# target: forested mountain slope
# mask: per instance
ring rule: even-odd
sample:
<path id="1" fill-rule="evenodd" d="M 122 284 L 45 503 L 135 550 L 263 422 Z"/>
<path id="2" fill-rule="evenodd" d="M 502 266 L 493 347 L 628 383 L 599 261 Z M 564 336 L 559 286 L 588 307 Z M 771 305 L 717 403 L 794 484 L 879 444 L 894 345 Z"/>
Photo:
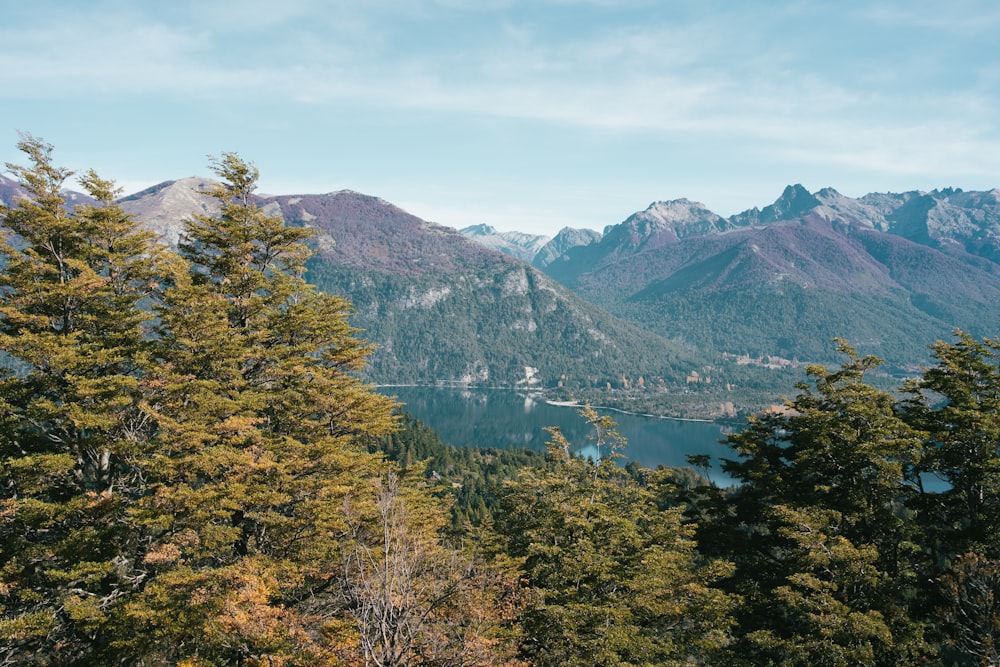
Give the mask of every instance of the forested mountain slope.
<path id="1" fill-rule="evenodd" d="M 678 382 L 695 364 L 693 351 L 606 315 L 533 267 L 482 246 L 449 228 L 423 221 L 382 200 L 350 191 L 323 195 L 283 196 L 271 200 L 289 224 L 316 227 L 318 253 L 309 263 L 309 279 L 322 289 L 348 296 L 358 311 L 352 322 L 365 329 L 378 347 L 371 360 L 371 376 L 384 382 L 466 382 L 492 384 L 605 386 L 625 378 Z"/>
<path id="2" fill-rule="evenodd" d="M 355 305 L 352 321 L 376 347 L 365 373 L 380 383 L 446 383 L 536 387 L 604 387 L 642 379 L 651 386 L 678 384 L 697 366 L 698 352 L 610 316 L 531 266 L 472 241 L 458 231 L 420 219 L 379 198 L 348 191 L 320 195 L 295 195 L 257 198 L 257 203 L 292 226 L 311 227 L 317 232 L 311 243 L 317 254 L 307 263 L 309 280 L 325 291 L 345 296 Z M 168 241 L 177 239 L 181 231 L 164 223 L 204 214 L 212 201 L 204 196 L 205 180 L 190 178 L 164 183 L 122 200 L 121 205 Z"/>

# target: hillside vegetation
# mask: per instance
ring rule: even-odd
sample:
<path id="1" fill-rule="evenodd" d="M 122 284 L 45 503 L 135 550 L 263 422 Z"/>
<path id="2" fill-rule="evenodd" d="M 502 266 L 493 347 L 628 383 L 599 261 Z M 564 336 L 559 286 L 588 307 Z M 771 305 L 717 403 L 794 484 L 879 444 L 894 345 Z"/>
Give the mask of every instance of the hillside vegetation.
<path id="1" fill-rule="evenodd" d="M 0 247 L 0 345 L 5 361 L 0 379 L 0 664 L 49 666 L 120 665 L 245 666 L 652 665 L 991 665 L 1000 660 L 1000 340 L 959 332 L 931 347 L 932 364 L 893 394 L 869 383 L 881 361 L 839 342 L 840 367 L 812 365 L 784 409 L 758 414 L 728 440 L 733 454 L 722 464 L 736 486 L 713 487 L 694 471 L 617 465 L 624 443 L 612 420 L 583 407 L 597 460 L 575 458 L 564 435 L 553 428 L 545 454 L 450 448 L 358 378 L 369 350 L 346 320 L 350 304 L 305 282 L 308 228 L 287 225 L 253 200 L 257 169 L 231 152 L 211 162 L 222 183 L 205 194 L 215 204 L 185 222 L 178 252 L 159 245 L 115 201 L 115 186 L 90 171 L 79 178 L 90 199 L 71 205 L 61 192 L 70 172 L 53 165 L 50 146 L 28 135 L 20 143 L 27 165 L 9 165 L 25 195 L 0 210 L 5 235 Z M 695 470 L 712 462 L 693 456 Z"/>

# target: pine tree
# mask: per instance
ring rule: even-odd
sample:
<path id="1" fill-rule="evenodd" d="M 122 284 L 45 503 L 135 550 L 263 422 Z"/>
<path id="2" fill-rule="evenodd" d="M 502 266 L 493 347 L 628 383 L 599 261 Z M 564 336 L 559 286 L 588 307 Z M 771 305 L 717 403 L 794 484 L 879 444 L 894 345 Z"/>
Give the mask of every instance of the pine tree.
<path id="1" fill-rule="evenodd" d="M 0 342 L 9 370 L 0 387 L 0 603 L 4 609 L 0 629 L 5 660 L 25 664 L 84 664 L 108 640 L 110 611 L 137 585 L 130 558 L 137 540 L 123 520 L 126 505 L 144 486 L 136 455 L 150 428 L 141 408 L 140 378 L 150 364 L 146 332 L 149 316 L 138 304 L 156 299 L 162 252 L 113 201 L 117 192 L 113 184 L 88 171 L 79 181 L 97 204 L 70 209 L 60 190 L 72 172 L 52 165 L 52 147 L 26 134 L 17 145 L 28 158 L 29 166 L 8 165 L 28 194 L 16 208 L 2 211 L 2 225 L 10 231 L 0 247 L 6 265 L 0 276 Z"/>

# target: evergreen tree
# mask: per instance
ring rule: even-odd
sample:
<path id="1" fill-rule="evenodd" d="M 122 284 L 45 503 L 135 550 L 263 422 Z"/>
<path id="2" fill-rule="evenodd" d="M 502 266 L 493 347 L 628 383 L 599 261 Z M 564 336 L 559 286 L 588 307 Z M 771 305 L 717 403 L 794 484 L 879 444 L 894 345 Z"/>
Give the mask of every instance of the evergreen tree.
<path id="1" fill-rule="evenodd" d="M 918 470 L 948 483 L 945 490 L 924 492 L 916 503 L 939 562 L 970 551 L 978 551 L 992 558 L 1000 558 L 1000 462 L 1000 339 L 978 341 L 968 334 L 958 330 L 955 343 L 939 342 L 932 347 L 937 364 L 925 370 L 920 379 L 906 386 L 911 398 L 903 405 L 902 413 L 908 422 L 927 433 L 925 453 Z"/>
<path id="2" fill-rule="evenodd" d="M 143 489 L 143 474 L 137 457 L 151 426 L 141 408 L 141 375 L 150 367 L 146 329 L 150 315 L 138 305 L 156 298 L 163 253 L 113 201 L 117 192 L 113 184 L 88 171 L 79 181 L 97 204 L 70 209 L 60 190 L 72 172 L 52 165 L 52 146 L 25 134 L 17 146 L 28 157 L 29 166 L 7 165 L 28 194 L 16 208 L 2 211 L 2 225 L 10 232 L 0 245 L 5 267 L 0 276 L 0 342 L 9 370 L 0 384 L 0 582 L 2 658 L 6 664 L 89 664 L 91 653 L 108 642 L 109 613 L 137 585 L 132 559 L 137 539 L 123 520 L 126 505 Z"/>
<path id="3" fill-rule="evenodd" d="M 151 539 L 145 558 L 147 585 L 125 610 L 124 619 L 134 630 L 134 641 L 123 640 L 122 650 L 146 651 L 157 660 L 189 660 L 209 664 L 276 661 L 291 664 L 324 664 L 335 660 L 320 622 L 321 597 L 335 598 L 342 535 L 349 529 L 342 510 L 345 496 L 384 467 L 379 458 L 368 454 L 360 439 L 391 430 L 393 402 L 371 391 L 355 375 L 368 350 L 345 321 L 350 308 L 343 299 L 319 293 L 302 279 L 307 230 L 286 228 L 278 218 L 265 214 L 253 201 L 257 170 L 230 153 L 213 164 L 224 184 L 212 193 L 220 202 L 221 214 L 190 220 L 181 250 L 189 268 L 175 276 L 159 310 L 155 350 L 157 369 L 146 381 L 145 408 L 158 427 L 149 444 L 146 474 L 150 490 L 130 514 Z"/>
<path id="4" fill-rule="evenodd" d="M 1000 339 L 978 340 L 959 330 L 953 343 L 939 342 L 932 347 L 937 363 L 906 387 L 910 395 L 901 408 L 902 417 L 925 433 L 923 456 L 918 467 L 922 478 L 945 481 L 944 488 L 921 488 L 921 493 L 912 500 L 927 558 L 922 588 L 924 608 L 921 613 L 934 620 L 943 655 L 965 664 L 995 664 L 1000 646 L 1000 576 L 1000 451 Z"/>
<path id="5" fill-rule="evenodd" d="M 516 585 L 443 541 L 448 511 L 416 483 L 394 485 L 390 494 L 372 494 L 394 468 L 366 447 L 394 430 L 393 402 L 373 392 L 356 376 L 369 350 L 347 322 L 348 302 L 319 292 L 302 280 L 307 230 L 286 228 L 252 201 L 257 170 L 230 153 L 213 164 L 224 183 L 215 191 L 222 213 L 191 220 L 181 255 L 166 252 L 114 204 L 115 186 L 88 172 L 80 181 L 97 204 L 69 210 L 60 192 L 70 173 L 51 164 L 51 147 L 26 135 L 20 145 L 31 165 L 9 165 L 29 195 L 14 209 L 0 211 L 7 235 L 0 244 L 0 343 L 6 370 L 0 378 L 0 662 L 11 664 L 334 665 L 364 660 L 372 627 L 361 562 L 383 562 L 418 568 L 411 588 L 445 595 L 411 607 L 425 622 L 418 627 L 407 621 L 408 664 L 502 663 L 510 645 L 499 625 L 509 616 Z M 379 550 L 369 536 L 389 533 L 393 550 Z"/>
<path id="6" fill-rule="evenodd" d="M 550 467 L 526 471 L 510 485 L 505 502 L 505 519 L 498 527 L 507 540 L 507 550 L 518 562 L 528 589 L 528 605 L 522 616 L 523 657 L 534 665 L 636 665 L 709 664 L 727 640 L 733 599 L 711 585 L 728 571 L 726 563 L 702 561 L 695 551 L 691 527 L 681 524 L 681 508 L 659 509 L 653 487 L 641 484 L 613 462 L 623 442 L 610 419 L 585 408 L 583 414 L 595 428 L 595 445 L 602 456 L 598 462 L 572 457 L 565 437 L 555 428 L 548 446 Z"/>
<path id="7" fill-rule="evenodd" d="M 724 470 L 740 482 L 718 520 L 703 534 L 707 544 L 735 557 L 737 568 L 731 586 L 746 600 L 741 612 L 741 640 L 736 650 L 748 664 L 801 665 L 908 665 L 927 658 L 921 627 L 910 619 L 906 594 L 914 586 L 919 553 L 913 524 L 905 519 L 902 504 L 912 492 L 912 464 L 919 458 L 920 438 L 895 413 L 895 398 L 866 384 L 864 375 L 880 362 L 875 357 L 860 357 L 842 340 L 839 347 L 848 360 L 835 372 L 816 365 L 806 370 L 815 385 L 799 384 L 800 394 L 780 412 L 752 418 L 746 430 L 730 436 L 730 444 L 741 459 L 725 461 Z"/>

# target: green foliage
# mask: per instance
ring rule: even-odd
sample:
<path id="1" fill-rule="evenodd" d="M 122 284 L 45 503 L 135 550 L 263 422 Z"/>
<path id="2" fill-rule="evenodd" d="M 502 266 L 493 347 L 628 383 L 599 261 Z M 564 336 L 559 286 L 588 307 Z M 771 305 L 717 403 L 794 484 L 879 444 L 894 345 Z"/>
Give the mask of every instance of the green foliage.
<path id="1" fill-rule="evenodd" d="M 994 528 L 1000 524 L 1000 363 L 1000 339 L 978 341 L 960 330 L 954 343 L 937 342 L 932 349 L 938 364 L 926 370 L 920 379 L 909 384 L 910 399 L 903 406 L 902 413 L 908 421 L 927 433 L 925 454 L 918 468 L 921 473 L 945 480 L 948 487 L 943 493 L 925 494 L 915 503 L 929 524 L 941 528 L 934 538 L 948 553 L 946 557 L 972 551 L 982 552 L 994 558 L 1000 557 L 1000 541 Z"/>
<path id="2" fill-rule="evenodd" d="M 34 665 L 147 664 L 240 665 L 828 665 L 995 664 L 1000 620 L 1000 339 L 978 340 L 963 332 L 932 347 L 934 364 L 903 388 L 903 400 L 871 382 L 881 362 L 840 341 L 841 367 L 810 366 L 796 396 L 781 409 L 753 416 L 729 441 L 736 456 L 723 465 L 738 486 L 719 490 L 694 473 L 616 465 L 623 442 L 612 420 L 585 408 L 597 461 L 572 457 L 568 440 L 554 428 L 546 454 L 444 446 L 435 435 L 358 377 L 371 349 L 348 322 L 352 305 L 305 282 L 307 230 L 287 227 L 255 204 L 256 168 L 229 152 L 214 162 L 220 214 L 191 219 L 178 255 L 161 248 L 114 203 L 116 187 L 89 171 L 79 181 L 96 204 L 70 208 L 60 192 L 71 173 L 52 164 L 50 146 L 26 134 L 19 145 L 29 166 L 8 165 L 28 195 L 15 208 L 0 209 L 0 352 L 0 663 Z M 492 335 L 512 350 L 519 343 L 503 333 L 463 329 L 485 303 L 504 321 L 521 316 L 525 303 L 502 300 L 504 275 L 484 275 L 476 298 L 438 301 L 424 313 L 438 325 L 440 373 L 462 368 L 478 336 Z M 623 373 L 617 353 L 594 354 L 570 312 L 553 301 L 530 304 L 563 334 L 565 390 L 614 381 L 622 394 L 657 382 Z M 412 284 L 370 282 L 374 301 L 412 297 Z M 490 374 L 513 378 L 524 369 L 489 359 Z M 720 396 L 701 386 L 690 401 Z"/>
<path id="3" fill-rule="evenodd" d="M 531 596 L 523 618 L 523 657 L 535 665 L 649 665 L 686 664 L 708 660 L 727 642 L 732 598 L 712 587 L 712 582 L 728 573 L 728 565 L 720 561 L 705 562 L 696 554 L 691 528 L 682 524 L 680 508 L 660 510 L 653 490 L 614 464 L 615 453 L 622 442 L 610 420 L 585 409 L 584 414 L 595 428 L 595 443 L 603 455 L 599 462 L 570 457 L 568 441 L 555 429 L 549 444 L 549 466 L 527 470 L 509 486 L 499 527 L 509 555 L 516 559 Z"/>
<path id="4" fill-rule="evenodd" d="M 910 423 L 924 432 L 924 453 L 915 469 L 926 479 L 946 481 L 943 489 L 920 488 L 921 492 L 909 502 L 922 529 L 926 562 L 921 595 L 925 613 L 933 617 L 943 656 L 954 656 L 958 664 L 993 664 L 996 660 L 1000 610 L 997 606 L 997 570 L 1000 559 L 1000 457 L 1000 339 L 977 340 L 958 330 L 952 343 L 940 341 L 931 348 L 937 363 L 906 387 L 910 397 L 901 404 L 900 413 Z"/>
<path id="5" fill-rule="evenodd" d="M 521 266 L 504 263 L 482 267 L 464 277 L 380 273 L 316 259 L 308 263 L 310 280 L 327 293 L 348 294 L 358 309 L 351 320 L 379 342 L 367 372 L 375 382 L 433 384 L 439 382 L 463 382 L 491 386 L 514 386 L 525 381 L 525 367 L 536 368 L 542 387 L 604 387 L 609 383 L 617 386 L 621 377 L 665 377 L 675 381 L 691 367 L 692 350 L 599 313 L 572 295 L 561 295 L 543 283 L 538 274 Z M 523 280 L 523 288 L 511 289 L 511 284 Z M 437 295 L 422 300 L 422 295 Z"/>
<path id="6" fill-rule="evenodd" d="M 368 599 L 351 591 L 347 565 L 363 545 L 358 517 L 369 516 L 348 498 L 363 498 L 392 467 L 363 445 L 394 430 L 393 402 L 373 391 L 357 377 L 369 349 L 345 321 L 351 306 L 341 298 L 320 293 L 303 280 L 307 230 L 287 228 L 253 203 L 256 169 L 229 153 L 213 164 L 224 183 L 214 193 L 222 213 L 189 221 L 181 256 L 166 252 L 113 204 L 114 186 L 89 172 L 80 181 L 99 204 L 70 211 L 59 192 L 69 173 L 50 165 L 51 147 L 27 136 L 21 144 L 31 166 L 10 166 L 29 194 L 17 209 L 2 211 L 10 236 L 1 246 L 5 269 L 0 275 L 0 342 L 10 369 L 0 381 L 0 606 L 1 660 L 6 664 L 245 664 L 320 665 L 350 662 L 363 653 L 359 642 L 370 629 L 355 610 Z M 495 629 L 510 611 L 496 609 L 502 577 L 445 543 L 441 528 L 448 523 L 448 511 L 412 482 L 401 491 L 410 520 L 383 525 L 441 559 L 464 563 L 461 569 L 423 571 L 417 584 L 449 591 L 446 616 L 414 635 L 427 662 L 435 664 L 447 654 L 475 655 L 478 664 L 501 660 L 509 641 Z M 457 610 L 476 610 L 466 622 Z"/>
<path id="7" fill-rule="evenodd" d="M 472 446 L 458 447 L 444 444 L 437 433 L 404 411 L 400 416 L 400 426 L 398 430 L 375 440 L 369 445 L 370 452 L 380 451 L 390 460 L 399 464 L 405 472 L 413 467 L 424 471 L 430 489 L 437 495 L 449 499 L 451 519 L 450 533 L 457 537 L 492 525 L 501 512 L 505 483 L 517 477 L 524 469 L 544 466 L 544 454 L 532 450 L 516 448 L 508 449 L 481 448 Z"/>
<path id="8" fill-rule="evenodd" d="M 117 191 L 90 171 L 79 180 L 98 204 L 69 210 L 59 192 L 70 173 L 51 164 L 51 147 L 26 134 L 18 145 L 29 161 L 29 166 L 7 165 L 29 193 L 16 209 L 2 210 L 2 225 L 12 232 L 0 245 L 6 267 L 0 275 L 0 346 L 16 370 L 0 381 L 0 574 L 0 600 L 3 616 L 3 659 L 42 664 L 75 664 L 105 638 L 113 605 L 136 586 L 126 562 L 138 539 L 124 520 L 127 499 L 142 490 L 142 472 L 137 462 L 139 443 L 148 435 L 139 379 L 150 367 L 149 346 L 144 334 L 150 314 L 138 305 L 157 298 L 156 276 L 165 264 L 162 251 L 112 202 Z"/>
<path id="9" fill-rule="evenodd" d="M 879 359 L 859 356 L 843 341 L 838 347 L 848 360 L 835 372 L 815 365 L 807 370 L 813 384 L 800 384 L 800 393 L 783 411 L 752 419 L 747 429 L 729 438 L 740 460 L 725 461 L 724 470 L 742 482 L 704 538 L 734 556 L 737 566 L 731 588 L 744 596 L 739 650 L 753 664 L 850 665 L 909 664 L 927 651 L 920 627 L 909 617 L 904 592 L 914 585 L 919 555 L 914 526 L 902 515 L 901 506 L 911 492 L 909 470 L 919 458 L 920 440 L 917 434 L 895 414 L 895 398 L 866 384 L 864 375 L 879 364 Z"/>
<path id="10" fill-rule="evenodd" d="M 164 295 L 154 338 L 156 370 L 147 376 L 146 410 L 159 427 L 148 442 L 147 492 L 131 510 L 130 517 L 150 538 L 144 558 L 146 586 L 126 607 L 121 621 L 134 629 L 142 649 L 176 661 L 190 655 L 219 663 L 286 655 L 318 656 L 324 652 L 313 637 L 294 629 L 306 625 L 301 605 L 339 569 L 341 559 L 334 536 L 347 529 L 338 500 L 381 468 L 358 444 L 358 438 L 391 430 L 391 401 L 370 391 L 354 375 L 366 351 L 344 319 L 349 306 L 341 299 L 319 293 L 301 279 L 305 230 L 286 230 L 280 220 L 266 215 L 251 201 L 257 170 L 230 153 L 214 163 L 225 184 L 211 194 L 221 201 L 221 215 L 190 220 L 181 252 L 188 264 Z M 230 605 L 249 605 L 246 624 L 233 622 Z M 141 647 L 126 639 L 118 647 L 136 651 Z M 265 632 L 257 633 L 253 617 L 265 624 Z"/>

